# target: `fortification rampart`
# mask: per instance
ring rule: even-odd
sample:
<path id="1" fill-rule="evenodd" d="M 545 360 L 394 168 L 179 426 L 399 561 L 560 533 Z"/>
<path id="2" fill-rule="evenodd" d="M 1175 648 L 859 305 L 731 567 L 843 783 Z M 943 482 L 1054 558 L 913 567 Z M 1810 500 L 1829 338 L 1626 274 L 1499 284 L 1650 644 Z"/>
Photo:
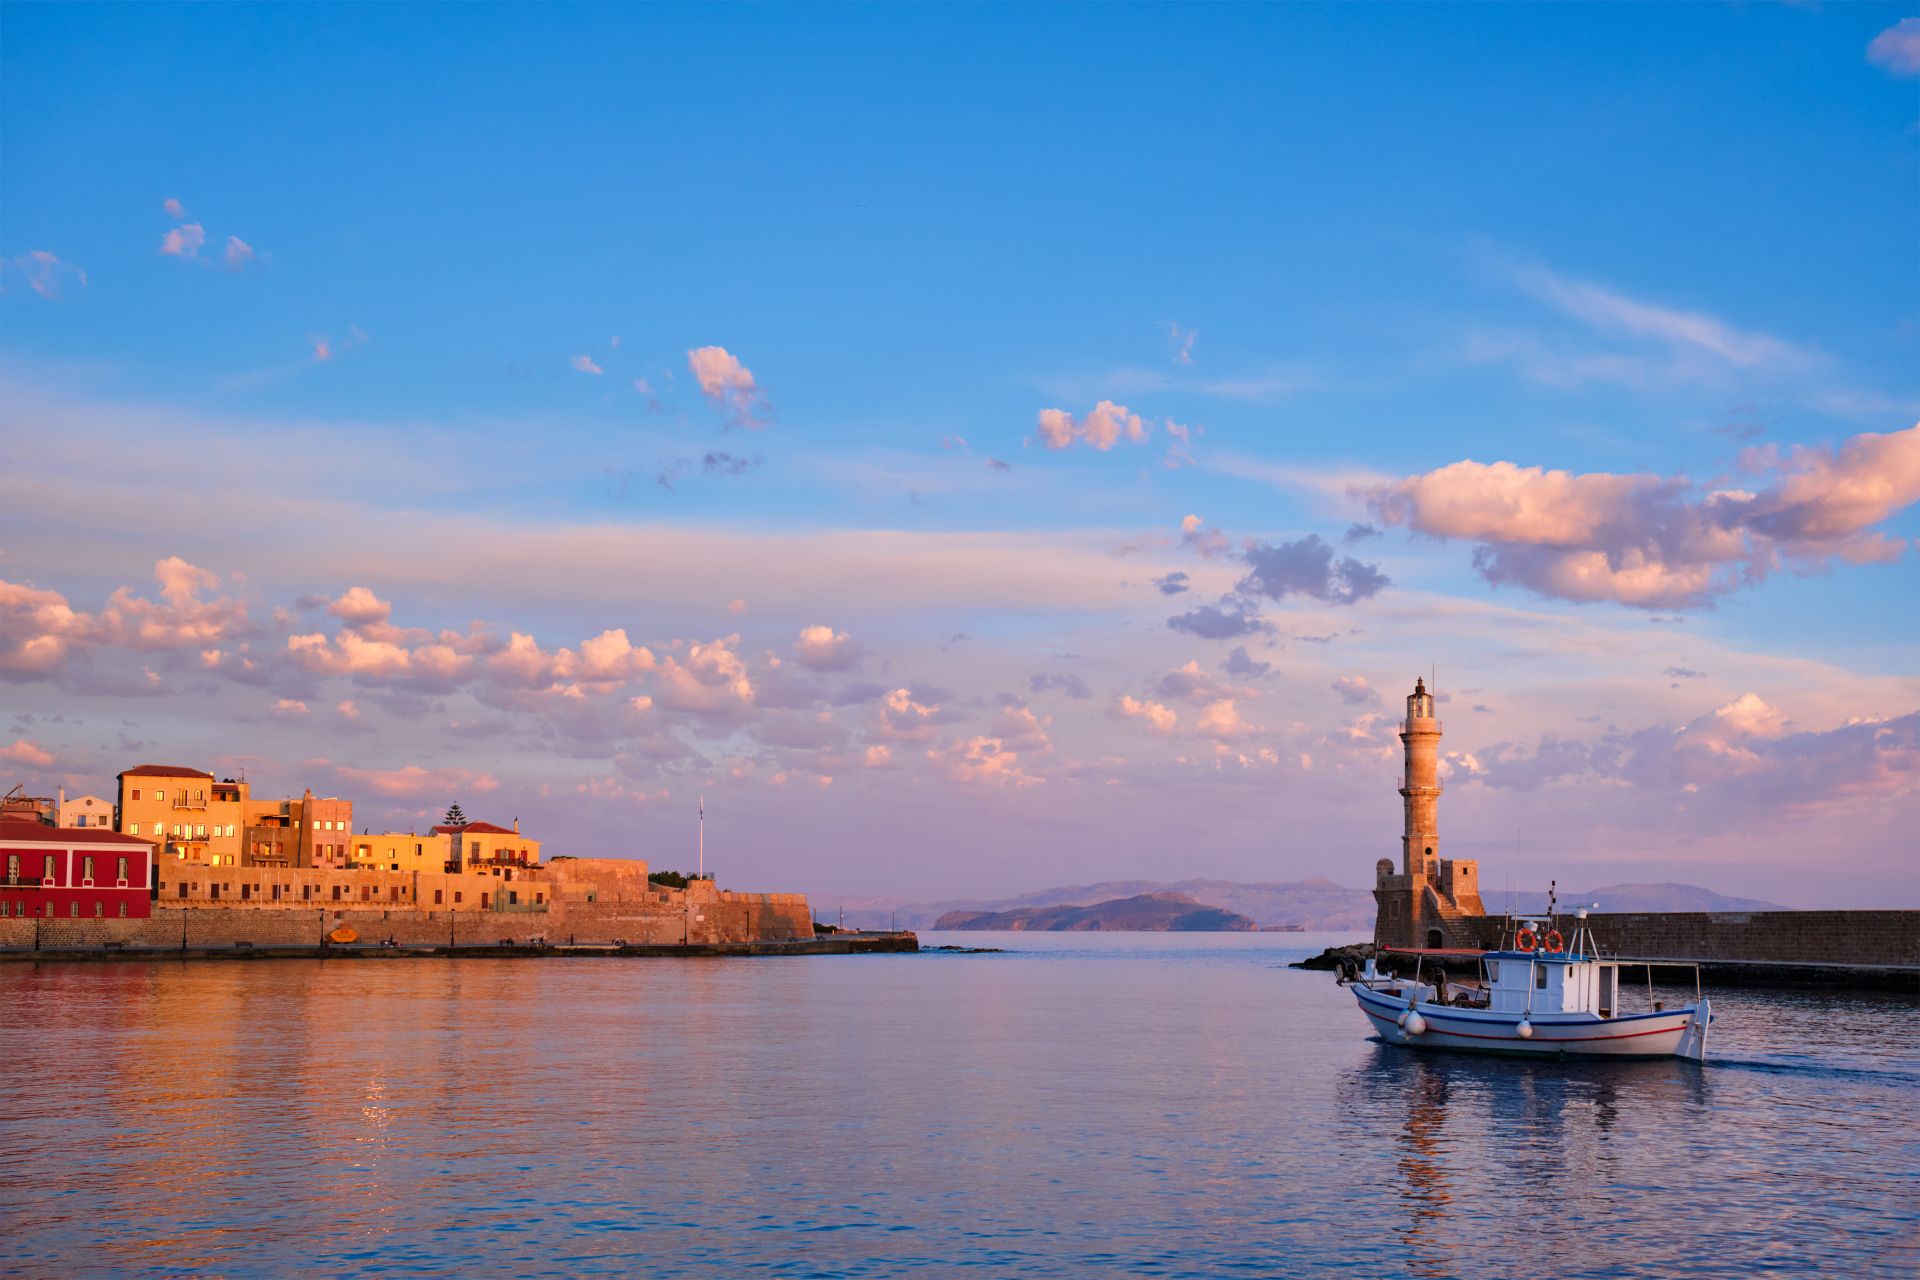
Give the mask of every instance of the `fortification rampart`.
<path id="1" fill-rule="evenodd" d="M 1911 968 L 1920 973 L 1920 910 L 1816 910 L 1727 913 L 1685 912 L 1661 913 L 1593 913 L 1587 922 L 1599 947 L 1606 953 L 1626 956 L 1712 962 L 1849 967 L 1856 966 Z M 1501 945 L 1504 917 L 1480 916 L 1470 920 L 1481 947 Z"/>
<path id="2" fill-rule="evenodd" d="M 348 901 L 303 904 L 222 897 L 181 906 L 158 901 L 149 919 L 0 918 L 0 948 L 35 950 L 104 948 L 191 950 L 227 948 L 317 947 L 344 925 L 364 944 L 392 942 L 401 947 L 491 946 L 503 943 L 706 945 L 807 940 L 814 936 L 811 912 L 804 895 L 719 892 L 707 881 L 685 890 L 634 890 L 634 899 L 551 898 L 537 907 L 491 906 L 479 910 L 476 892 L 457 908 L 422 909 L 403 902 L 382 908 Z M 504 884 L 492 876 L 451 876 L 448 881 L 484 880 L 490 895 Z M 410 873 L 371 873 L 411 880 Z M 328 872 L 279 872 L 283 875 L 324 875 Z M 234 874 L 268 871 L 241 867 Z"/>

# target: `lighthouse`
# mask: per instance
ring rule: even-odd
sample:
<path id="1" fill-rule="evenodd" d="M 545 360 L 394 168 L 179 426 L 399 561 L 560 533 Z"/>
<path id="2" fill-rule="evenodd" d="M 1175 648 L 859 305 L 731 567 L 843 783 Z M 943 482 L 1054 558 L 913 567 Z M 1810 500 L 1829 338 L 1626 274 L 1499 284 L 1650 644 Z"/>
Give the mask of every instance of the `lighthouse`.
<path id="1" fill-rule="evenodd" d="M 1402 859 L 1397 873 L 1391 858 L 1380 858 L 1376 865 L 1376 943 L 1391 947 L 1477 947 L 1479 931 L 1471 918 L 1486 914 L 1478 890 L 1478 861 L 1439 857 L 1438 805 L 1441 794 L 1439 745 L 1443 727 L 1435 713 L 1436 696 L 1419 678 L 1406 701 L 1406 715 L 1399 736 L 1403 746 L 1403 773 L 1399 792 L 1403 801 Z"/>

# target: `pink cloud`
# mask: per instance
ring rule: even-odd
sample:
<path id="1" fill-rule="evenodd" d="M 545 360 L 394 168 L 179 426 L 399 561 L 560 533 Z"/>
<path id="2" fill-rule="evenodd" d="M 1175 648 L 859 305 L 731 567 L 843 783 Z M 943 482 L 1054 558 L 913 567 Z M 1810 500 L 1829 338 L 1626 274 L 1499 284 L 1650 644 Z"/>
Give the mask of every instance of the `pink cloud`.
<path id="1" fill-rule="evenodd" d="M 76 279 L 83 289 L 87 283 L 86 273 L 79 268 L 64 262 L 54 254 L 43 250 L 34 250 L 15 258 L 0 260 L 0 279 L 7 273 L 18 273 L 32 292 L 47 300 L 58 300 L 63 281 Z"/>
<path id="2" fill-rule="evenodd" d="M 498 790 L 501 784 L 498 779 L 486 773 L 455 767 L 428 769 L 415 764 L 395 769 L 378 770 L 334 765 L 333 772 L 342 780 L 365 788 L 380 796 L 403 798 L 453 796 L 469 792 L 485 793 Z M 322 760 L 314 763 L 324 766 L 329 762 Z"/>
<path id="3" fill-rule="evenodd" d="M 1869 44 L 1866 54 L 1868 61 L 1898 76 L 1920 76 L 1920 17 L 1908 17 L 1879 33 Z"/>
<path id="4" fill-rule="evenodd" d="M 55 762 L 56 756 L 39 744 L 22 738 L 14 741 L 10 746 L 0 747 L 0 758 L 14 763 L 36 768 L 50 768 Z"/>
<path id="5" fill-rule="evenodd" d="M 240 270 L 255 258 L 255 250 L 249 245 L 238 237 L 229 235 L 226 240 L 224 254 L 225 263 L 231 270 Z"/>
<path id="6" fill-rule="evenodd" d="M 570 364 L 573 369 L 580 372 L 596 376 L 601 375 L 604 371 L 590 356 L 583 354 L 572 357 Z"/>
<path id="7" fill-rule="evenodd" d="M 757 429 L 764 426 L 768 406 L 753 374 L 739 359 L 720 346 L 707 346 L 688 350 L 688 364 L 702 393 L 726 411 L 728 425 Z"/>
<path id="8" fill-rule="evenodd" d="M 196 222 L 184 224 L 165 233 L 159 252 L 165 255 L 188 257 L 196 257 L 205 240 L 205 232 L 202 225 Z"/>
<path id="9" fill-rule="evenodd" d="M 1862 561 L 1896 558 L 1903 545 L 1868 528 L 1920 499 L 1920 425 L 1897 433 L 1856 435 L 1837 451 L 1797 450 L 1783 464 L 1770 455 L 1752 455 L 1755 464 L 1778 472 L 1772 485 L 1756 492 L 1728 489 L 1702 491 L 1683 477 L 1570 472 L 1511 464 L 1460 461 L 1425 474 L 1358 490 L 1383 521 L 1436 537 L 1477 541 L 1475 564 L 1490 582 L 1514 582 L 1544 595 L 1579 601 L 1607 600 L 1648 608 L 1691 607 L 1766 576 L 1784 559 L 1815 566 L 1833 557 Z"/>
<path id="10" fill-rule="evenodd" d="M 1182 545 L 1205 558 L 1212 558 L 1226 554 L 1231 548 L 1230 540 L 1217 528 L 1207 528 L 1199 515 L 1189 514 L 1183 518 L 1180 524 Z"/>
<path id="11" fill-rule="evenodd" d="M 1342 701 L 1350 705 L 1364 705 L 1379 702 L 1378 693 L 1372 689 L 1364 676 L 1351 675 L 1336 678 L 1332 683 L 1332 688 Z"/>
<path id="12" fill-rule="evenodd" d="M 1159 703 L 1136 699 L 1129 695 L 1122 695 L 1115 703 L 1113 713 L 1117 718 L 1143 720 L 1151 732 L 1168 737 L 1176 730 L 1178 723 L 1178 711 Z"/>
<path id="13" fill-rule="evenodd" d="M 962 784 L 1020 788 L 1040 784 L 1043 779 L 1027 773 L 1023 767 L 1018 752 L 1010 749 L 1001 739 L 983 736 L 953 740 L 942 747 L 928 750 L 926 755 L 951 781 Z"/>
<path id="14" fill-rule="evenodd" d="M 186 214 L 183 203 L 178 198 L 167 198 L 163 203 L 163 210 L 171 217 L 177 220 L 185 220 Z"/>
<path id="15" fill-rule="evenodd" d="M 302 717 L 309 714 L 309 708 L 307 702 L 295 699 L 283 698 L 276 701 L 272 708 L 274 714 L 286 717 Z"/>
<path id="16" fill-rule="evenodd" d="M 309 338 L 312 344 L 313 359 L 317 362 L 324 362 L 330 359 L 333 353 L 330 340 L 325 336 L 314 336 Z"/>
<path id="17" fill-rule="evenodd" d="M 814 625 L 802 629 L 793 649 L 796 661 L 809 669 L 819 671 L 843 671 L 857 666 L 860 658 L 860 649 L 846 632 L 835 632 L 830 626 Z"/>
<path id="18" fill-rule="evenodd" d="M 659 706 L 705 717 L 739 718 L 752 707 L 756 693 L 745 664 L 731 647 L 740 641 L 737 633 L 712 642 L 691 644 L 684 661 L 671 655 L 661 661 L 657 678 Z"/>
<path id="19" fill-rule="evenodd" d="M 1102 400 L 1079 422 L 1069 412 L 1055 408 L 1042 409 L 1037 416 L 1037 436 L 1045 448 L 1061 451 L 1079 440 L 1100 451 L 1109 451 L 1123 438 L 1134 443 L 1143 443 L 1149 431 L 1140 416 L 1111 400 Z"/>

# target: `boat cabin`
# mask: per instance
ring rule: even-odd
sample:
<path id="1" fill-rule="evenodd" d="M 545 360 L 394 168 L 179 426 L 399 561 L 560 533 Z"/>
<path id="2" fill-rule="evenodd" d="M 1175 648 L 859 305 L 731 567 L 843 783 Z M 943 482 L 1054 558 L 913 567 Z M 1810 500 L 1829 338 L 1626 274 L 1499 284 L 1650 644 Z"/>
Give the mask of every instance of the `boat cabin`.
<path id="1" fill-rule="evenodd" d="M 1619 1006 L 1619 963 L 1569 955 L 1504 951 L 1487 953 L 1482 959 L 1489 1002 L 1480 1006 L 1500 1013 L 1591 1012 L 1602 1018 L 1612 1018 Z"/>

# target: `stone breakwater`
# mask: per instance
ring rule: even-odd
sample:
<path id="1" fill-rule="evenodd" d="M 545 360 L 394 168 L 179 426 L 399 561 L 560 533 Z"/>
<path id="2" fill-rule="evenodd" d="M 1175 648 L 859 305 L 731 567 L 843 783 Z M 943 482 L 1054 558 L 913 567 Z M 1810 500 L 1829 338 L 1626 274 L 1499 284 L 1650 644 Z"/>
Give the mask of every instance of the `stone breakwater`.
<path id="1" fill-rule="evenodd" d="M 1726 985 L 1810 985 L 1851 987 L 1920 993 L 1920 910 L 1833 910 L 1744 912 L 1592 913 L 1586 921 L 1604 954 L 1640 959 L 1698 963 L 1709 980 Z M 1500 947 L 1507 922 L 1504 916 L 1465 917 L 1476 946 L 1488 949 Z M 1294 967 L 1333 970 L 1341 960 L 1363 961 L 1374 952 L 1371 942 L 1332 949 Z M 1571 932 L 1571 916 L 1561 915 L 1561 930 Z"/>

